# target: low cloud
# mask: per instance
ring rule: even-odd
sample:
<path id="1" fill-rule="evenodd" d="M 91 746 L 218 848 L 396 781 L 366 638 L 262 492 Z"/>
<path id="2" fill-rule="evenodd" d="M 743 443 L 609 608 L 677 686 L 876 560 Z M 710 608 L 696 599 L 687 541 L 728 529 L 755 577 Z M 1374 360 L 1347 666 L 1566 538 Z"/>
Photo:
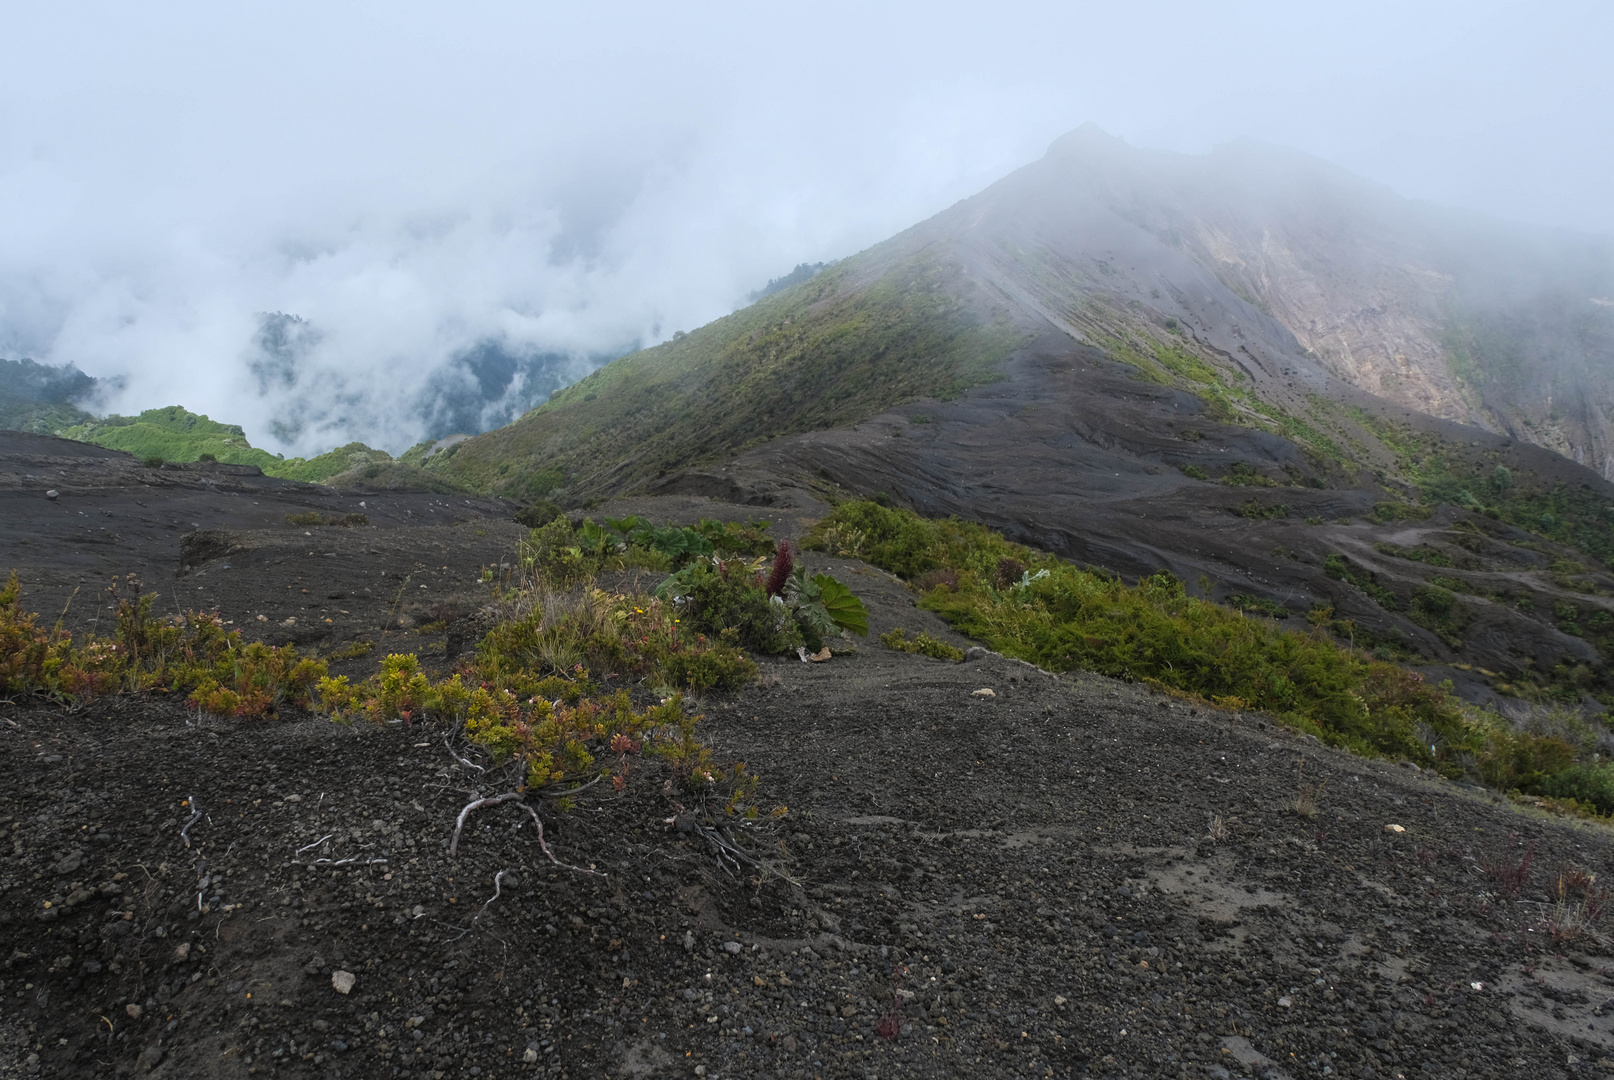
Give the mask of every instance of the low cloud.
<path id="1" fill-rule="evenodd" d="M 175 403 L 244 425 L 257 445 L 306 454 L 355 438 L 396 451 L 427 435 L 502 422 L 608 357 L 721 316 L 792 267 L 848 255 L 978 190 L 1088 119 L 1139 144 L 1195 151 L 1240 134 L 1297 146 L 1413 194 L 1552 225 L 1614 230 L 1602 185 L 1610 164 L 1610 120 L 1585 107 L 1614 91 L 1595 49 L 1610 28 L 1607 14 L 1531 14 L 1501 0 L 1317 12 L 1274 1 L 1229 11 L 1179 2 L 1101 10 L 1054 4 L 988 11 L 976 5 L 823 3 L 804 10 L 747 6 L 394 5 L 385 11 L 295 2 L 251 11 L 162 1 L 149 5 L 38 5 L 12 14 L 0 56 L 0 356 L 71 364 L 117 383 L 101 405 L 122 411 Z"/>

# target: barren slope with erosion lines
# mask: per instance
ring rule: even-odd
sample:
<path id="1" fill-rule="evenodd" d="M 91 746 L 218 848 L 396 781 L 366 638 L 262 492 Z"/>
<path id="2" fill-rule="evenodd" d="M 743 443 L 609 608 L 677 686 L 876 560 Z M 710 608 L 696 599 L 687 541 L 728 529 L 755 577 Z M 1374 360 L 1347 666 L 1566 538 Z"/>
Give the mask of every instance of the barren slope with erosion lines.
<path id="1" fill-rule="evenodd" d="M 1604 880 L 1613 854 L 1606 828 L 1558 818 L 1396 765 L 1337 754 L 1254 713 L 1219 711 L 1084 673 L 1055 677 L 989 654 L 958 665 L 878 645 L 892 628 L 965 645 L 887 574 L 853 560 L 808 553 L 808 564 L 849 582 L 869 605 L 869 641 L 823 665 L 765 659 L 758 682 L 699 700 L 700 731 L 722 762 L 742 758 L 760 775 L 763 804 L 790 808 L 741 838 L 771 857 L 769 870 L 726 862 L 658 758 L 638 763 L 621 791 L 597 785 L 569 810 L 534 792 L 551 854 L 591 875 L 556 866 L 517 803 L 476 810 L 451 846 L 463 807 L 515 783 L 463 730 L 429 718 L 343 725 L 287 708 L 271 720 L 200 717 L 166 695 L 105 696 L 75 708 L 24 696 L 0 705 L 0 820 L 12 847 L 0 870 L 0 1072 L 37 1077 L 857 1077 L 1590 1076 L 1614 1066 Z M 322 490 L 237 474 L 214 492 L 182 470 L 156 485 L 117 457 L 34 443 L 7 460 L 18 480 L 0 489 L 7 536 L 50 535 L 63 508 L 37 488 L 46 466 L 104 507 L 136 506 L 157 522 L 210 513 L 200 530 L 125 529 L 87 561 L 72 542 L 14 548 L 35 582 L 141 574 L 150 590 L 185 593 L 199 580 L 226 620 L 273 629 L 327 605 L 301 589 L 378 579 L 474 592 L 483 566 L 508 560 L 519 533 L 496 521 L 494 504 L 386 503 L 370 526 L 293 527 L 282 513 L 333 504 Z M 782 513 L 684 495 L 602 507 L 678 520 L 769 516 L 779 531 L 800 534 L 813 507 Z M 416 624 L 382 645 L 418 647 L 430 668 L 443 631 Z M 378 636 L 396 608 L 370 600 L 350 612 Z"/>

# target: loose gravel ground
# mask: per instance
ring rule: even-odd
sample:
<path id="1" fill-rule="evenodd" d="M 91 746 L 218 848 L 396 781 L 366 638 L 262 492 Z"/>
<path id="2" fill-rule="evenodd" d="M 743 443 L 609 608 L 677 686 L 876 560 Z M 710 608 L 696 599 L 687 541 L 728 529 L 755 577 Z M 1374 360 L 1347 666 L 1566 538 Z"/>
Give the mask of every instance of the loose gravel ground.
<path id="1" fill-rule="evenodd" d="M 1254 715 L 1213 711 L 1110 679 L 1050 675 L 988 654 L 958 665 L 883 649 L 872 636 L 856 655 L 821 664 L 767 662 L 753 687 L 699 701 L 704 733 L 724 759 L 743 759 L 762 776 L 762 798 L 789 811 L 746 838 L 764 866 L 725 865 L 648 761 L 622 793 L 592 789 L 571 811 L 534 799 L 556 858 L 606 877 L 565 870 L 544 857 L 529 815 L 511 802 L 475 812 L 451 857 L 454 818 L 471 799 L 511 784 L 453 731 L 423 723 L 350 727 L 303 715 L 243 724 L 194 716 L 164 698 L 107 699 L 76 710 L 25 699 L 0 705 L 0 944 L 0 1075 L 53 1077 L 1028 1077 L 1593 1076 L 1614 1072 L 1614 992 L 1606 931 L 1609 831 L 1392 765 L 1338 754 Z M 896 581 L 861 564 L 819 560 L 870 601 L 874 635 L 895 625 L 947 635 Z M 284 599 L 298 562 L 248 561 L 217 600 L 237 625 Z M 419 561 L 407 522 L 367 557 L 366 569 L 407 576 Z M 445 593 L 493 556 L 470 543 L 437 561 Z M 211 527 L 240 531 L 264 551 L 274 528 L 222 519 Z"/>

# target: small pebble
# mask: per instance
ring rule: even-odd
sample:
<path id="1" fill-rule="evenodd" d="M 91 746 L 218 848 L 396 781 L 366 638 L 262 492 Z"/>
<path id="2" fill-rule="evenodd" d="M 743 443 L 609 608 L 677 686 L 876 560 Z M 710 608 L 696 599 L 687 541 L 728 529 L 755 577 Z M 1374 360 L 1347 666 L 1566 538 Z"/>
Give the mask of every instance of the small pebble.
<path id="1" fill-rule="evenodd" d="M 1406 832 L 1405 828 L 1398 824 L 1388 824 L 1384 826 L 1384 832 L 1390 834 L 1402 834 Z"/>
<path id="2" fill-rule="evenodd" d="M 353 973 L 343 970 L 337 970 L 332 973 L 331 983 L 333 988 L 339 993 L 345 995 L 350 993 L 356 983 L 356 977 Z"/>

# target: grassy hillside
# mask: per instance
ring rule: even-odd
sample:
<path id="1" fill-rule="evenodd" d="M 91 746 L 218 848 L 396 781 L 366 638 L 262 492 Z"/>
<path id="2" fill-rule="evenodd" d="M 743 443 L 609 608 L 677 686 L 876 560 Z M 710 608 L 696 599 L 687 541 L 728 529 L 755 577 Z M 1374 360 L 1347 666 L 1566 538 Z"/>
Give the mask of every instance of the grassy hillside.
<path id="1" fill-rule="evenodd" d="M 573 497 L 634 490 L 668 472 L 718 458 L 778 435 L 849 425 L 894 405 L 922 396 L 947 398 L 997 377 L 999 366 L 1023 338 L 995 316 L 954 262 L 921 253 L 895 262 L 870 283 L 870 267 L 883 253 L 876 249 L 675 340 L 619 359 L 572 386 L 510 426 L 469 440 L 431 458 L 427 468 L 476 489 L 532 499 L 563 488 Z"/>
<path id="2" fill-rule="evenodd" d="M 113 415 L 101 420 L 91 419 L 58 432 L 64 437 L 124 451 L 143 459 L 154 458 L 176 462 L 195 462 L 207 454 L 220 463 L 258 466 L 267 475 L 306 482 L 323 482 L 335 476 L 372 466 L 387 466 L 393 462 L 389 454 L 355 442 L 315 457 L 286 459 L 251 446 L 240 426 L 216 422 L 204 415 L 191 413 L 179 405 L 147 410 L 134 417 Z"/>

